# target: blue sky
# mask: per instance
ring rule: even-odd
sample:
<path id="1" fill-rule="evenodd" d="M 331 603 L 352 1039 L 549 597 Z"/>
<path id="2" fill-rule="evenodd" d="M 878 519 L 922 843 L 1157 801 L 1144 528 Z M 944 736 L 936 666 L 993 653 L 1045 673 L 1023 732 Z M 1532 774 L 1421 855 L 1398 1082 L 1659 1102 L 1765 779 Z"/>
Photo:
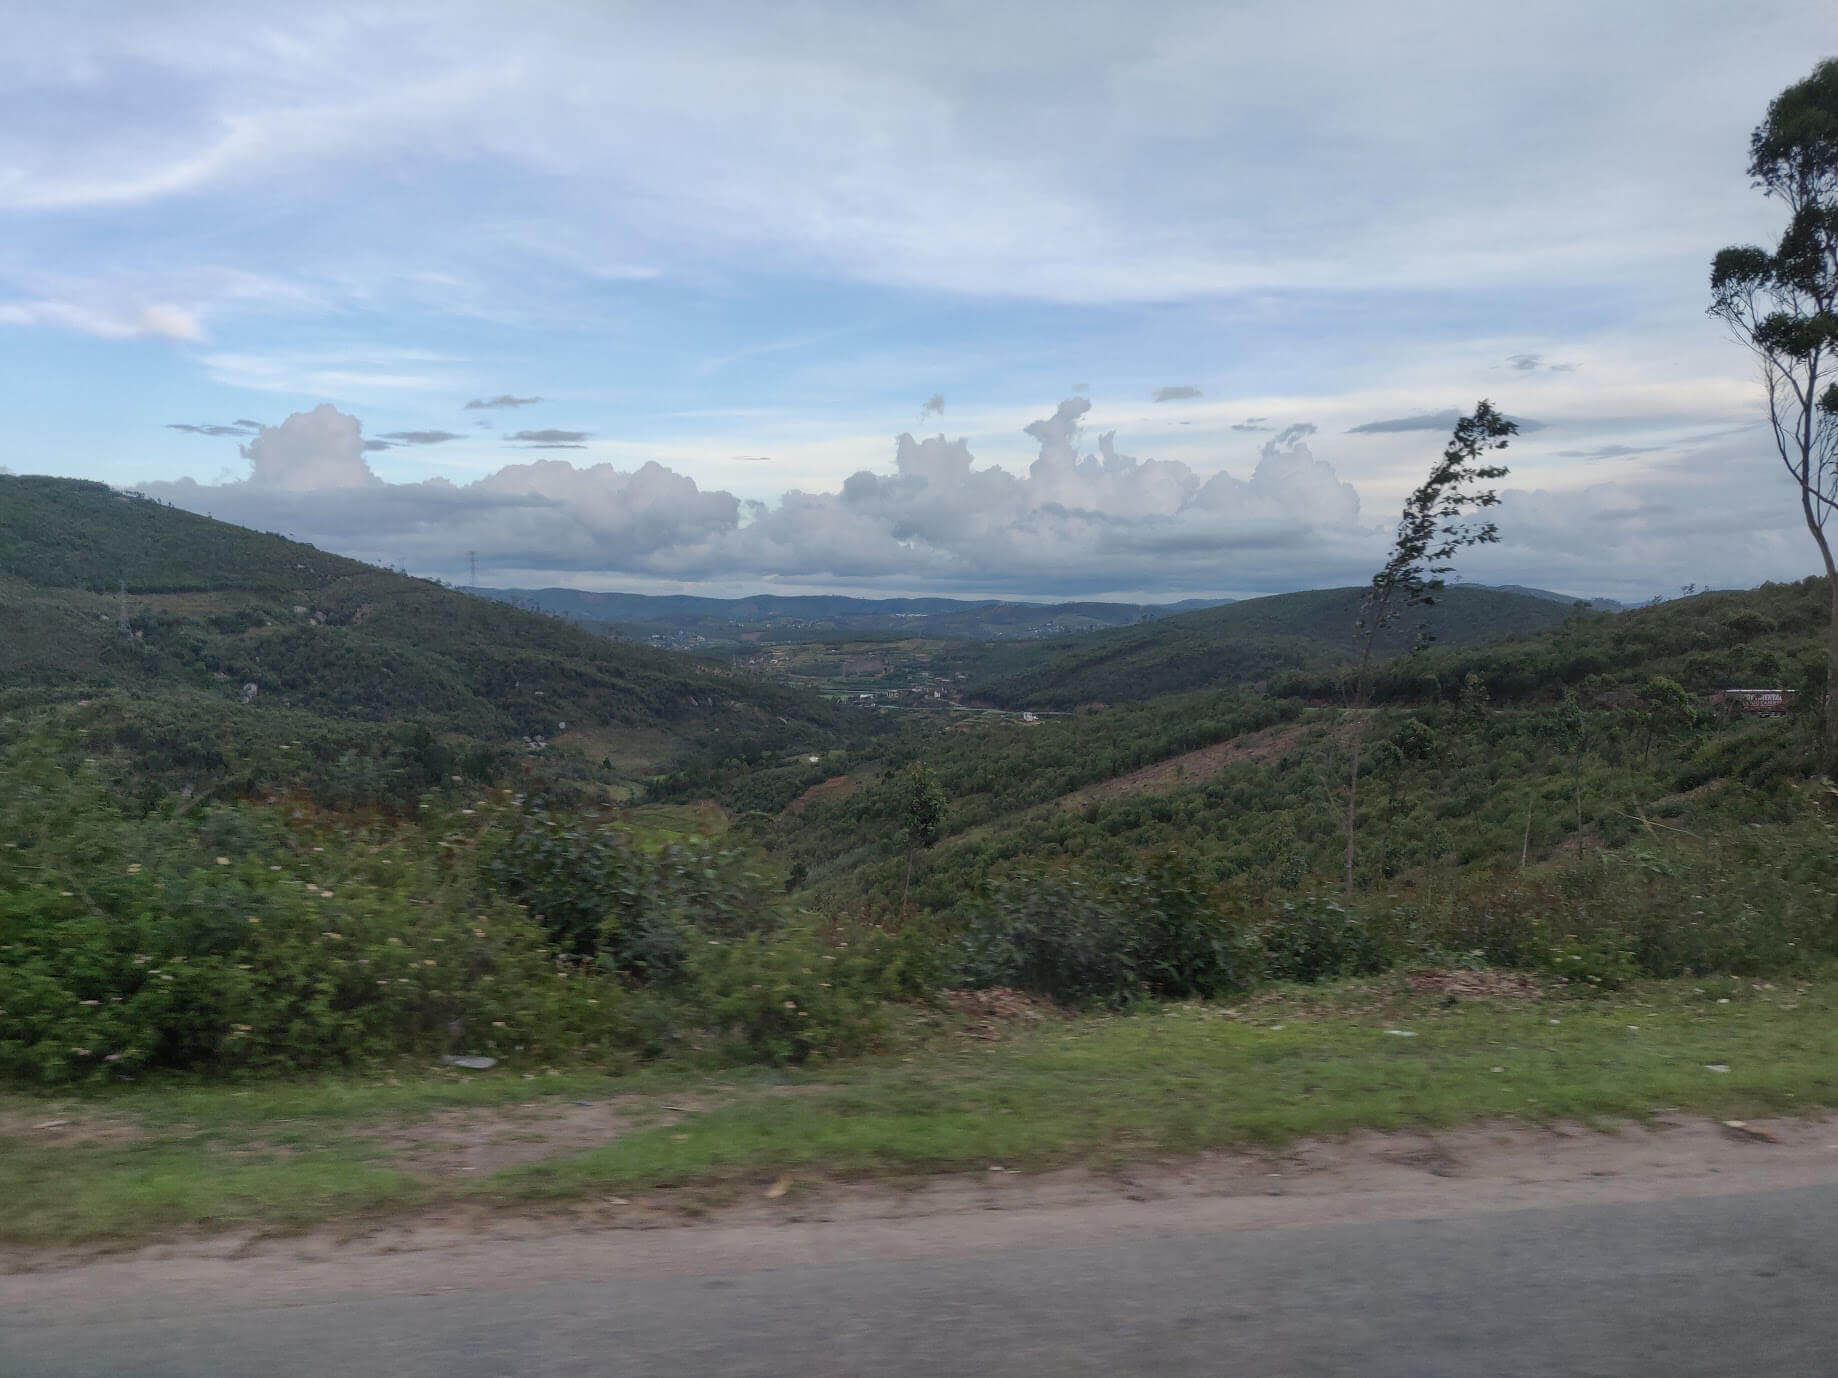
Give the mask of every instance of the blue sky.
<path id="1" fill-rule="evenodd" d="M 1442 413 L 1484 396 L 1539 425 L 1515 444 L 1500 547 L 1475 560 L 1470 576 L 1629 596 L 1800 575 L 1813 563 L 1784 479 L 1771 467 L 1748 360 L 1702 315 L 1708 257 L 1724 243 L 1773 237 L 1775 211 L 1745 185 L 1746 137 L 1771 96 L 1838 48 L 1838 12 L 1806 3 L 1439 4 L 984 4 L 223 6 L 193 3 L 39 6 L 0 56 L 0 331 L 14 407 L 0 465 L 147 487 L 185 505 L 450 578 L 474 549 L 490 582 L 742 592 L 768 588 L 1047 596 L 1241 594 L 1364 578 L 1402 496 L 1444 440 L 1436 428 L 1355 432 L 1366 423 Z"/>

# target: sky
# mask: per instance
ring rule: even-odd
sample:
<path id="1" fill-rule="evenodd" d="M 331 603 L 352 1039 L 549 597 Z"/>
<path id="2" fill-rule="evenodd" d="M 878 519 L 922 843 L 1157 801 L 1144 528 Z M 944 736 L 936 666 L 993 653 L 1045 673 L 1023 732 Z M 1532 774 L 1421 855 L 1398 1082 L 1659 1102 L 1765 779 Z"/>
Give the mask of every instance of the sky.
<path id="1" fill-rule="evenodd" d="M 1747 184 L 1747 137 L 1774 94 L 1838 51 L 1838 8 L 1795 0 L 1496 3 L 928 3 L 351 5 L 69 0 L 16 13 L 0 56 L 0 360 L 11 385 L 0 467 L 102 480 L 422 575 L 487 584 L 740 594 L 772 590 L 1026 598 L 1238 596 L 1364 581 L 1383 558 L 1400 502 L 1442 448 L 1454 418 L 1484 396 L 1521 422 L 1499 511 L 1500 543 L 1463 559 L 1462 577 L 1629 599 L 1809 574 L 1815 555 L 1765 430 L 1751 361 L 1704 315 L 1709 258 L 1724 244 L 1777 238 L 1781 212 Z"/>

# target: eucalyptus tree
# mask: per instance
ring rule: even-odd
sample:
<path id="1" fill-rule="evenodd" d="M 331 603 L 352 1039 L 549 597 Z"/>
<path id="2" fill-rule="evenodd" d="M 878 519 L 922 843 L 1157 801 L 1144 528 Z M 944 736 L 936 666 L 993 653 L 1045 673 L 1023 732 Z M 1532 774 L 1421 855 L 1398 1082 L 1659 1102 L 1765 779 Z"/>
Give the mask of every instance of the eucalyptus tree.
<path id="1" fill-rule="evenodd" d="M 1349 892 L 1354 888 L 1359 780 L 1362 761 L 1363 710 L 1369 698 L 1374 655 L 1381 633 L 1412 611 L 1433 607 L 1460 550 L 1498 541 L 1497 524 L 1473 515 L 1500 502 L 1496 490 L 1485 486 L 1507 475 L 1507 468 L 1488 459 L 1492 453 L 1505 449 L 1518 426 L 1483 399 L 1472 414 L 1457 421 L 1451 440 L 1423 483 L 1409 496 L 1403 508 L 1389 557 L 1365 591 L 1360 607 L 1361 654 L 1356 666 L 1352 695 L 1353 715 L 1345 824 L 1344 885 Z M 1426 623 L 1418 625 L 1412 644 L 1419 647 L 1432 639 Z"/>
<path id="2" fill-rule="evenodd" d="M 923 763 L 913 762 L 898 780 L 897 806 L 899 822 L 905 841 L 905 869 L 900 910 L 901 919 L 906 915 L 914 858 L 917 851 L 931 847 L 942 834 L 948 805 L 945 793 L 935 774 Z"/>
<path id="3" fill-rule="evenodd" d="M 1780 92 L 1751 136 L 1748 172 L 1759 190 L 1782 203 L 1789 219 L 1773 251 L 1751 245 L 1725 247 L 1712 260 L 1710 314 L 1725 323 L 1758 362 L 1776 452 L 1794 484 L 1802 516 L 1821 557 L 1829 591 L 1824 741 L 1838 743 L 1838 565 L 1828 527 L 1838 503 L 1838 59 L 1826 59 L 1805 79 Z"/>

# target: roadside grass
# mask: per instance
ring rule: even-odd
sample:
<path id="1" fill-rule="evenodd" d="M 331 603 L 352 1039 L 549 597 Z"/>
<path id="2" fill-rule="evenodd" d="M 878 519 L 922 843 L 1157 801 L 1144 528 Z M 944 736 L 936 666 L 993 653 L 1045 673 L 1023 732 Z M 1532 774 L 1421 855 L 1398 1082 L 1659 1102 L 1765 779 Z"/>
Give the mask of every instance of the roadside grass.
<path id="1" fill-rule="evenodd" d="M 252 1227 L 285 1230 L 457 1201 L 513 1205 L 599 1196 L 763 1184 L 779 1175 L 902 1176 L 997 1166 L 1026 1171 L 1075 1162 L 1105 1168 L 1225 1146 L 1270 1146 L 1361 1129 L 1434 1129 L 1483 1118 L 1610 1124 L 1669 1110 L 1731 1118 L 1838 1107 L 1838 967 L 1797 980 L 1648 982 L 1611 995 L 1444 1001 L 1409 994 L 1390 979 L 1265 994 L 1233 1010 L 1189 1004 L 1146 1007 L 1130 1014 L 1047 1021 L 988 1042 L 966 1041 L 953 1022 L 907 1035 L 898 1051 L 805 1072 L 726 1071 L 660 1064 L 619 1078 L 586 1070 L 502 1067 L 480 1075 L 419 1068 L 260 1086 L 155 1082 L 82 1094 L 0 1096 L 0 1237 L 23 1244 L 132 1239 L 184 1230 Z M 403 1160 L 416 1123 L 435 1115 L 519 1116 L 515 1128 L 541 1135 L 545 1108 L 617 1098 L 633 1127 L 608 1142 L 465 1178 L 432 1175 Z M 685 1112 L 663 1124 L 655 1112 L 667 1104 Z"/>

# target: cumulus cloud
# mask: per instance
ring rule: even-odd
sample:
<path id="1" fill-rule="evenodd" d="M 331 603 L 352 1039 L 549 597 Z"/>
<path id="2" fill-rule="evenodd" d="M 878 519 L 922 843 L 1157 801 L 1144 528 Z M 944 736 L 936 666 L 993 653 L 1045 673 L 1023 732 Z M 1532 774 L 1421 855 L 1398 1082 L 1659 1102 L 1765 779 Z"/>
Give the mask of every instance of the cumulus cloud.
<path id="1" fill-rule="evenodd" d="M 919 415 L 921 422 L 929 415 L 941 415 L 945 412 L 946 400 L 942 393 L 934 392 L 921 406 Z"/>
<path id="2" fill-rule="evenodd" d="M 1201 388 L 1190 385 L 1171 385 L 1158 388 L 1153 395 L 1152 400 L 1158 403 L 1171 401 L 1195 399 L 1202 396 Z"/>
<path id="3" fill-rule="evenodd" d="M 255 489 L 292 493 L 365 488 L 381 483 L 364 458 L 365 447 L 358 418 L 342 413 L 328 402 L 309 412 L 290 415 L 280 426 L 265 426 L 240 450 L 252 467 L 247 483 Z"/>
<path id="4" fill-rule="evenodd" d="M 265 529 L 284 529 L 329 548 L 445 572 L 459 550 L 475 550 L 495 568 L 677 579 L 742 578 L 1067 595 L 1127 588 L 1274 588 L 1360 577 L 1383 537 L 1360 526 L 1359 495 L 1308 448 L 1313 426 L 1295 425 L 1268 439 L 1248 477 L 1199 472 L 1184 462 L 1135 457 L 1119 450 L 1114 431 L 1085 437 L 1090 399 L 1074 396 L 1024 430 L 1039 448 L 1025 472 L 979 465 L 964 439 L 897 437 L 890 467 L 860 468 L 832 492 L 789 491 L 773 502 L 745 502 L 651 461 L 630 471 L 557 459 L 512 464 L 473 482 L 384 483 L 368 470 L 358 420 L 326 405 L 265 429 L 246 445 L 250 478 L 229 484 L 148 484 L 144 489 L 184 507 Z"/>
<path id="5" fill-rule="evenodd" d="M 1451 409 L 1446 411 L 1392 419 L 1369 422 L 1349 428 L 1348 434 L 1381 434 L 1422 431 L 1450 432 L 1463 415 L 1459 410 Z M 1522 418 L 1511 418 L 1523 434 L 1545 429 L 1544 423 Z"/>
<path id="6" fill-rule="evenodd" d="M 507 408 L 518 408 L 537 404 L 543 400 L 540 396 L 518 397 L 507 393 L 488 398 L 475 398 L 464 404 L 464 410 L 485 410 Z"/>

